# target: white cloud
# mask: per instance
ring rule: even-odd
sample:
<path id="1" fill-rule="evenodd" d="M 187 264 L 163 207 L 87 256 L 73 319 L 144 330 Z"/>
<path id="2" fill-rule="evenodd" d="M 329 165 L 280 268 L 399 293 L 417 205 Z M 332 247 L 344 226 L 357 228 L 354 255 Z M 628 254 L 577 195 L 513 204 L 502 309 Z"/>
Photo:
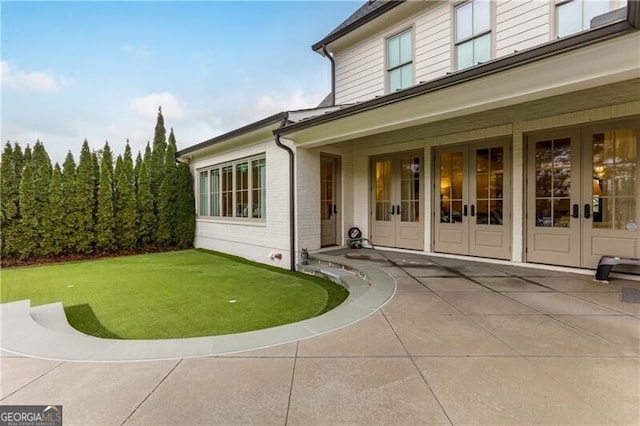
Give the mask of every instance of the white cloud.
<path id="1" fill-rule="evenodd" d="M 46 93 L 57 93 L 63 89 L 74 85 L 74 81 L 64 77 L 57 77 L 49 73 L 36 71 L 27 72 L 19 70 L 12 69 L 7 61 L 1 61 L 1 69 L 2 73 L 1 86 L 17 90 L 23 90 Z"/>
<path id="2" fill-rule="evenodd" d="M 153 53 L 148 49 L 144 47 L 140 47 L 129 45 L 121 45 L 121 51 L 126 54 L 135 57 L 142 58 L 151 57 Z"/>
<path id="3" fill-rule="evenodd" d="M 315 108 L 323 99 L 325 95 L 303 93 L 300 89 L 292 93 L 272 93 L 259 97 L 248 111 L 249 119 L 258 120 L 282 111 Z"/>
<path id="4" fill-rule="evenodd" d="M 182 118 L 185 114 L 185 109 L 180 101 L 172 94 L 168 92 L 161 93 L 156 93 L 133 99 L 131 103 L 131 107 L 134 111 L 143 116 L 156 117 L 159 107 L 162 107 L 163 116 L 165 120 Z"/>

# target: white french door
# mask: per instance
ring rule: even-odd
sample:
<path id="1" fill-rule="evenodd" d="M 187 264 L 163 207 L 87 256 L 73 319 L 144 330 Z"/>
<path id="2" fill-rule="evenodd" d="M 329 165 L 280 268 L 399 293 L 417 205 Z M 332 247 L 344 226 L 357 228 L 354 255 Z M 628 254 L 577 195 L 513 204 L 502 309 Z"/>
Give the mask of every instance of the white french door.
<path id="1" fill-rule="evenodd" d="M 372 160 L 372 188 L 373 192 L 371 213 L 372 219 L 372 240 L 375 245 L 422 250 L 424 246 L 424 230 L 421 215 L 423 208 L 421 198 L 421 154 L 404 154 Z"/>
<path id="2" fill-rule="evenodd" d="M 439 186 L 434 192 L 434 251 L 439 252 L 497 258 L 509 259 L 511 254 L 511 220 L 510 153 L 508 141 L 485 141 L 480 143 L 437 149 L 435 157 L 435 181 Z"/>

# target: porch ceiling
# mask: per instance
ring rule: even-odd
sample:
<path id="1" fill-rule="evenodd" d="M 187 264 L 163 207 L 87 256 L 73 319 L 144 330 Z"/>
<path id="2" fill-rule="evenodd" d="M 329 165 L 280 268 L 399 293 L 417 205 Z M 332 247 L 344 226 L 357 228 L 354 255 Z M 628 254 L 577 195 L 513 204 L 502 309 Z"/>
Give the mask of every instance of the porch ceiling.
<path id="1" fill-rule="evenodd" d="M 565 95 L 560 95 L 516 105 L 481 112 L 397 130 L 378 133 L 334 144 L 340 146 L 362 143 L 381 145 L 396 143 L 401 140 L 412 140 L 430 137 L 434 137 L 509 124 L 520 121 L 527 121 L 602 107 L 640 101 L 640 78 L 609 85 L 583 90 Z M 640 109 L 636 112 L 640 114 Z"/>
<path id="2" fill-rule="evenodd" d="M 288 132 L 285 137 L 294 141 L 299 147 L 314 147 L 379 136 L 400 131 L 404 134 L 414 132 L 418 138 L 441 135 L 561 114 L 640 100 L 640 51 L 636 48 L 640 40 L 640 31 L 626 35 L 510 69 L 491 75 L 462 82 L 414 97 L 386 104 L 305 128 Z"/>

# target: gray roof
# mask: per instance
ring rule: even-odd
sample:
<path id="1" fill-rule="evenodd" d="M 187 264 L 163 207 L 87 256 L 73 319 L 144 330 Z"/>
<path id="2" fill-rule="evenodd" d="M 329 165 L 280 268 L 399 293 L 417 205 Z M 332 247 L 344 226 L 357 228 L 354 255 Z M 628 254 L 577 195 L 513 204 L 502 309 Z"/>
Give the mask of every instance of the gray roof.
<path id="1" fill-rule="evenodd" d="M 313 45 L 312 48 L 315 51 L 319 49 L 324 45 L 336 40 L 359 27 L 383 14 L 392 8 L 404 2 L 404 0 L 367 0 L 363 5 L 337 27 L 321 40 Z"/>

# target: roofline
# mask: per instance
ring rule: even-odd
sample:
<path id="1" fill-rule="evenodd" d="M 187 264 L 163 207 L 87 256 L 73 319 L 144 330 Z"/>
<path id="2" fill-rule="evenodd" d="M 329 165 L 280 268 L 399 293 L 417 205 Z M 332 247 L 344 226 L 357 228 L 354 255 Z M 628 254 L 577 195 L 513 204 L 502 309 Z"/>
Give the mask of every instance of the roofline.
<path id="1" fill-rule="evenodd" d="M 425 94 L 513 68 L 571 50 L 624 34 L 640 27 L 640 0 L 628 0 L 627 19 L 569 37 L 555 40 L 540 46 L 535 47 L 464 70 L 447 75 L 440 78 L 419 84 L 406 89 L 366 101 L 332 112 L 287 125 L 275 130 L 274 134 L 283 135 L 377 108 Z"/>
<path id="2" fill-rule="evenodd" d="M 319 41 L 312 45 L 312 50 L 317 51 L 328 44 L 342 37 L 378 17 L 395 7 L 403 3 L 405 0 L 400 0 L 396 1 L 389 1 L 385 3 L 377 9 L 339 30 L 331 33 Z"/>
<path id="3" fill-rule="evenodd" d="M 280 122 L 281 123 L 288 118 L 288 112 L 280 112 L 273 115 L 223 134 L 176 152 L 176 158 L 208 147 L 235 137 L 240 136 L 268 125 Z"/>

